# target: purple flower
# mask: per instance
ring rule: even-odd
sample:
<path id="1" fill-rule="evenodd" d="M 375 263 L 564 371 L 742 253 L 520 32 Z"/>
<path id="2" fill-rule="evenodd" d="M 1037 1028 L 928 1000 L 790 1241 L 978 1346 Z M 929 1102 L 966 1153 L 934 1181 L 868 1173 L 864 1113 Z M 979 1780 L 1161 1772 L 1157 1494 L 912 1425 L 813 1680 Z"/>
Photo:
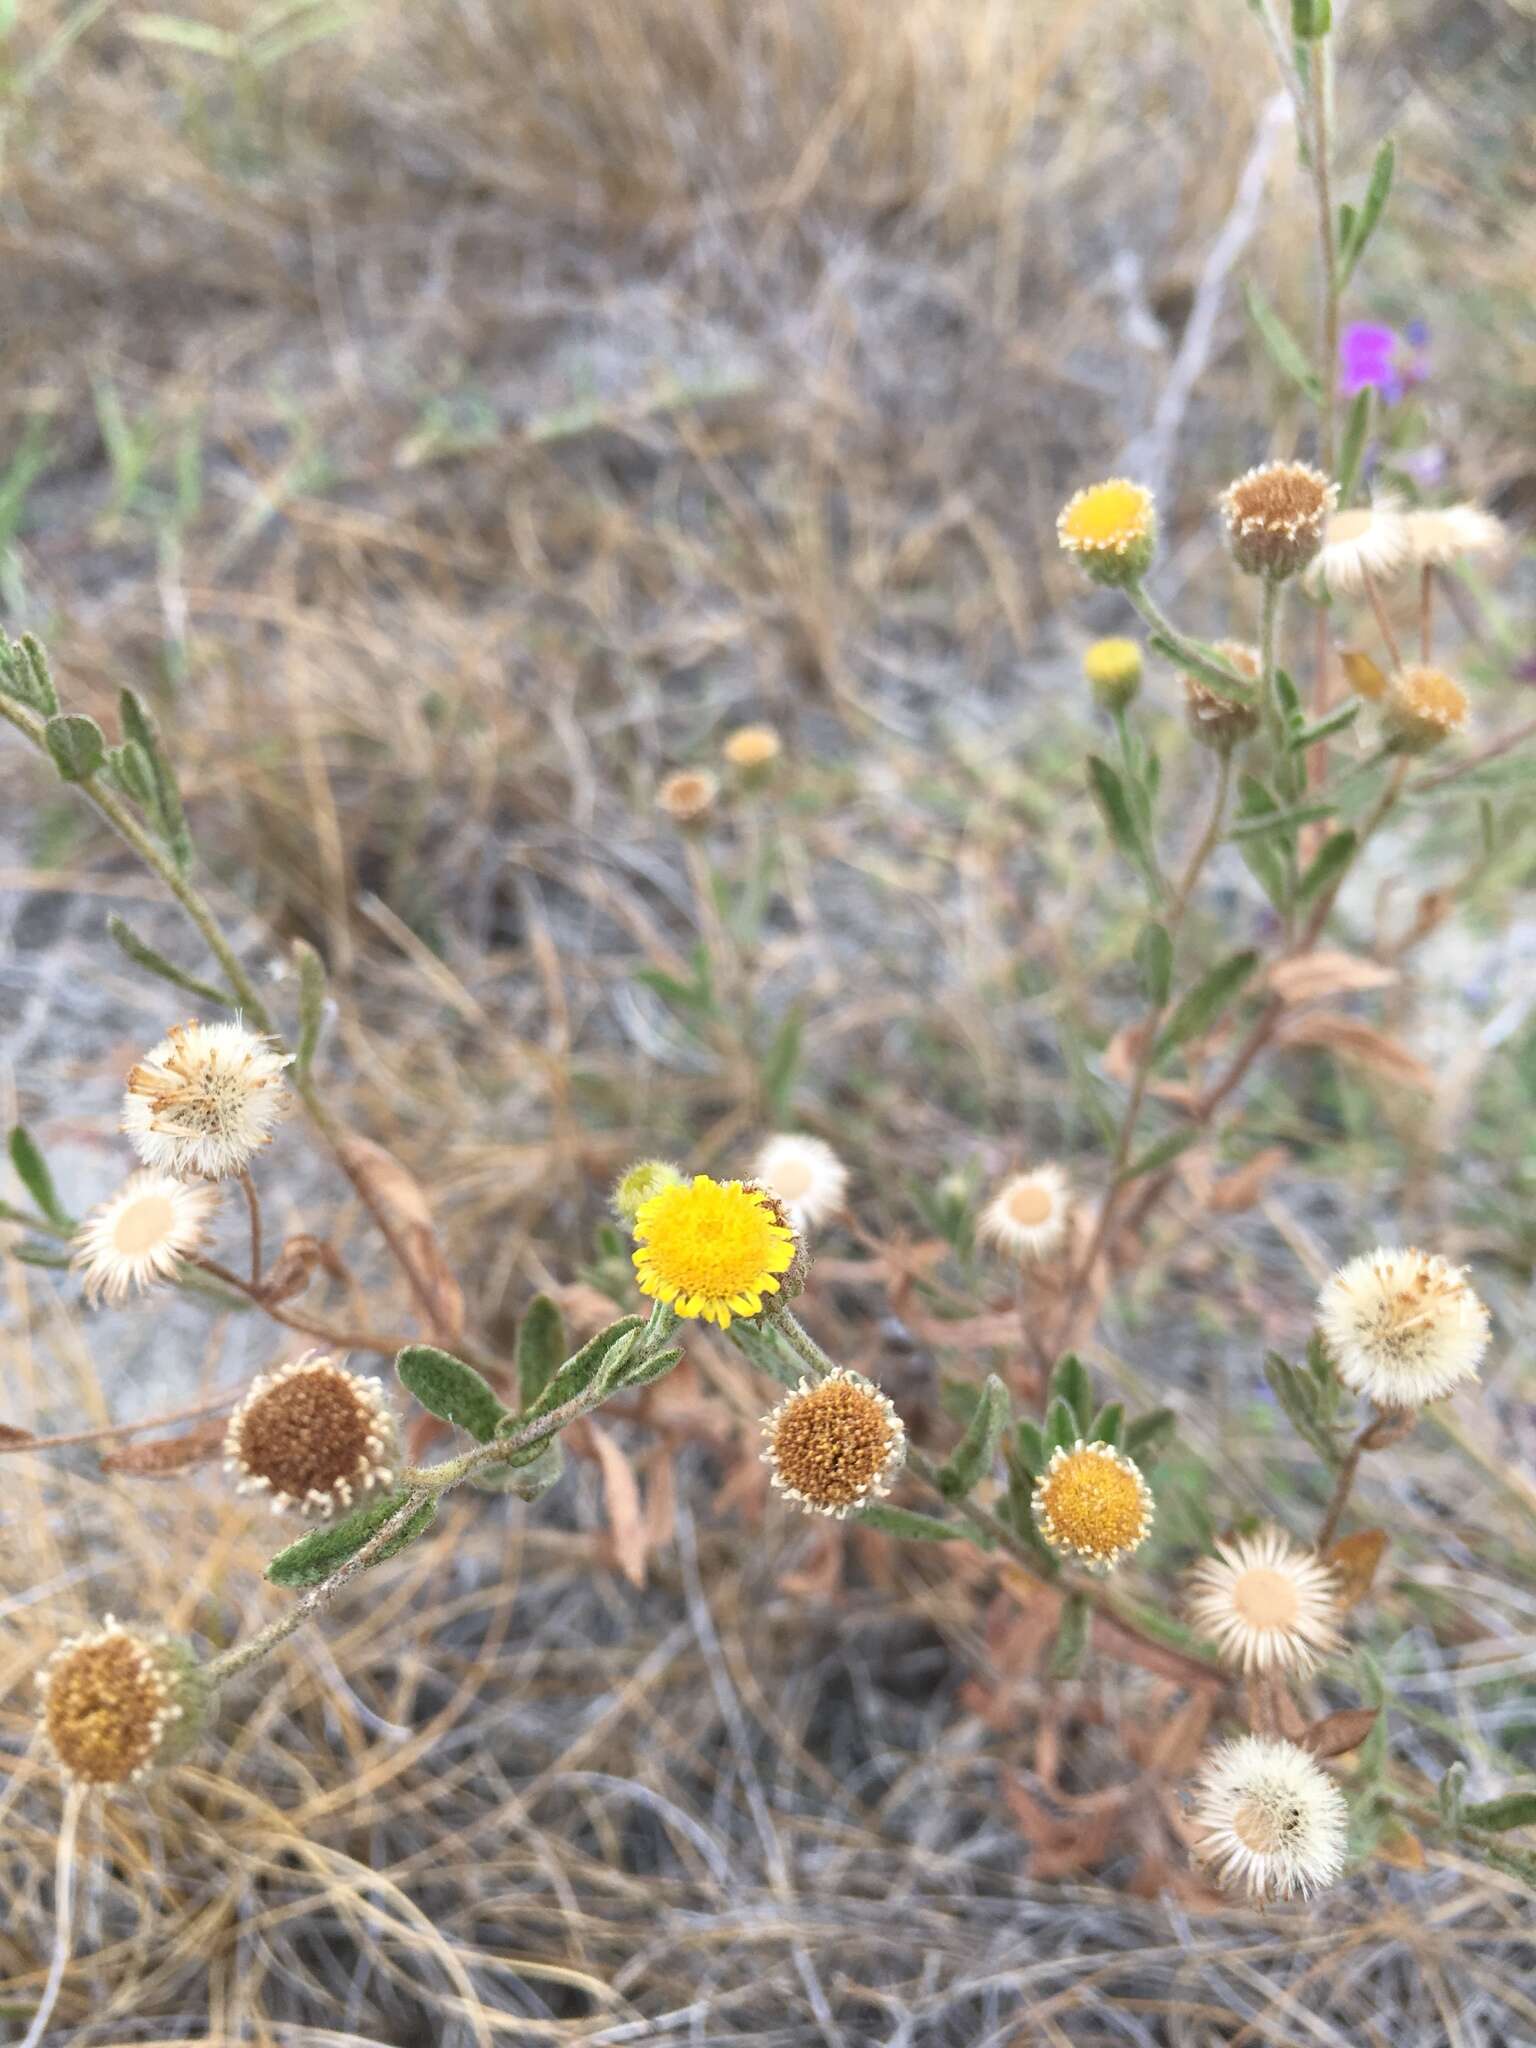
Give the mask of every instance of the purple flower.
<path id="1" fill-rule="evenodd" d="M 1409 387 L 1423 381 L 1428 374 L 1427 355 L 1428 332 L 1423 322 L 1414 321 L 1404 336 L 1391 326 L 1369 322 L 1350 323 L 1340 339 L 1340 393 L 1349 398 L 1368 388 L 1376 389 L 1385 405 L 1398 404 Z"/>

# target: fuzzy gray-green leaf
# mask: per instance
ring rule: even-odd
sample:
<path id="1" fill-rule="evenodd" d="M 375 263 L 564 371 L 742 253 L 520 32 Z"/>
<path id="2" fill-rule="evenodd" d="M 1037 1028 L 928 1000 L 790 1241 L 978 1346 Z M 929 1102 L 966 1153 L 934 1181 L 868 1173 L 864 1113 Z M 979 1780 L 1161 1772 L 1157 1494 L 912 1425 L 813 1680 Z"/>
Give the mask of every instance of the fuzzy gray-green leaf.
<path id="1" fill-rule="evenodd" d="M 231 996 L 178 967 L 137 935 L 121 917 L 114 913 L 108 916 L 107 928 L 110 936 L 127 958 L 139 967 L 204 1002 L 223 1008 L 233 1008 Z"/>
<path id="2" fill-rule="evenodd" d="M 1160 1058 L 1184 1043 L 1205 1033 L 1240 991 L 1254 971 L 1259 955 L 1252 949 L 1245 949 L 1229 956 L 1214 967 L 1180 1001 L 1157 1041 L 1156 1054 Z"/>
<path id="3" fill-rule="evenodd" d="M 939 1472 L 938 1485 L 945 1498 L 953 1501 L 965 1498 L 981 1479 L 990 1474 L 994 1466 L 1001 1438 L 1010 1418 L 1010 1403 L 1007 1389 L 997 1375 L 988 1375 L 970 1423 L 960 1443 Z"/>
<path id="4" fill-rule="evenodd" d="M 519 1327 L 516 1350 L 516 1361 L 521 1405 L 524 1412 L 531 1410 L 559 1368 L 566 1355 L 566 1339 L 563 1318 L 559 1307 L 548 1295 L 539 1294 L 530 1302 Z"/>
<path id="5" fill-rule="evenodd" d="M 293 951 L 299 974 L 299 1027 L 294 1062 L 296 1075 L 301 1078 L 309 1073 L 312 1066 L 324 1018 L 327 979 L 324 961 L 313 946 L 301 939 L 294 942 Z"/>
<path id="6" fill-rule="evenodd" d="M 63 1229 L 73 1228 L 73 1221 L 58 1198 L 50 1172 L 41 1152 L 25 1127 L 19 1124 L 12 1128 L 9 1137 L 9 1153 L 13 1167 L 40 1214 Z"/>
<path id="7" fill-rule="evenodd" d="M 306 1587 L 321 1583 L 371 1541 L 410 1500 L 409 1492 L 402 1490 L 373 1501 L 336 1523 L 315 1530 L 273 1556 L 264 1574 L 271 1583 L 288 1587 Z M 370 1561 L 370 1566 L 383 1563 L 423 1535 L 436 1515 L 436 1497 L 427 1497 Z"/>
<path id="8" fill-rule="evenodd" d="M 864 1525 L 906 1540 L 953 1541 L 963 1533 L 959 1528 L 923 1513 L 889 1506 L 882 1503 L 869 1503 L 860 1509 L 850 1518 Z"/>
<path id="9" fill-rule="evenodd" d="M 480 1442 L 489 1442 L 508 1413 L 485 1379 L 472 1366 L 433 1346 L 412 1344 L 399 1351 L 395 1365 L 401 1382 L 429 1412 L 465 1430 Z"/>
<path id="10" fill-rule="evenodd" d="M 94 720 L 82 714 L 57 714 L 47 720 L 44 730 L 44 740 L 60 778 L 67 783 L 77 783 L 87 780 L 99 771 L 104 762 L 106 749 L 104 736 Z"/>

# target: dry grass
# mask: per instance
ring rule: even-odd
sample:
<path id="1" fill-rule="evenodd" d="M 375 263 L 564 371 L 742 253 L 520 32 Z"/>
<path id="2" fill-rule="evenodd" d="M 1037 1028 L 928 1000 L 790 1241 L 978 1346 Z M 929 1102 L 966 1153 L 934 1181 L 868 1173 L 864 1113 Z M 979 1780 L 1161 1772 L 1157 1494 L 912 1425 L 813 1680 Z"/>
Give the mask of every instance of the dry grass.
<path id="1" fill-rule="evenodd" d="M 195 20 L 234 39 L 224 56 L 176 47 L 146 8 L 53 3 L 7 33 L 0 355 L 0 590 L 9 623 L 46 631 L 81 709 L 134 681 L 174 727 L 202 849 L 249 958 L 302 933 L 329 959 L 339 1010 L 326 1052 L 349 1114 L 419 1174 L 492 1344 L 536 1288 L 577 1279 L 611 1172 L 642 1148 L 728 1163 L 785 1105 L 771 1050 L 791 1011 L 803 1019 L 788 1105 L 850 1158 L 865 1238 L 829 1241 L 809 1315 L 842 1357 L 880 1373 L 918 1430 L 944 1436 L 944 1381 L 1026 1369 L 995 1282 L 935 1244 L 933 1185 L 1051 1152 L 1100 1172 L 1103 1146 L 1061 1044 L 1094 1068 L 1130 997 L 1129 924 L 1078 778 L 1087 725 L 1074 649 L 1121 615 L 1061 573 L 1050 526 L 1060 496 L 1142 434 L 1272 86 L 1239 6 L 832 0 L 382 0 L 349 20 L 206 0 Z M 618 1423 L 652 1535 L 643 1590 L 619 1572 L 592 1447 L 544 1509 L 458 1500 L 441 1535 L 240 1686 L 195 1765 L 86 1819 L 80 1932 L 53 2043 L 656 2043 L 658 2048 L 1066 2043 L 1498 2045 L 1536 2040 L 1527 1897 L 1441 1850 L 1419 1874 L 1372 1865 L 1317 1917 L 1226 1908 L 1182 1875 L 1172 1688 L 1135 1666 L 1045 1683 L 1046 1620 L 976 1567 L 815 1530 L 764 1507 L 750 1444 L 761 1391 L 706 1342 L 672 1397 Z M 1216 1228 L 1191 1186 L 1095 1341 L 1095 1370 L 1182 1413 L 1154 1572 L 1259 1498 L 1305 1522 L 1318 1485 L 1259 1392 L 1264 1342 L 1296 1345 L 1320 1268 L 1387 1225 L 1474 1257 L 1502 1331 L 1489 1395 L 1367 1477 L 1364 1506 L 1401 1531 L 1367 1635 L 1386 1667 L 1403 1770 L 1426 1787 L 1455 1747 L 1496 1790 L 1529 1750 L 1536 1439 L 1518 1387 L 1532 1257 L 1530 929 L 1503 912 L 1531 865 L 1515 837 L 1472 899 L 1477 946 L 1437 952 L 1386 1013 L 1442 1077 L 1436 1108 L 1293 1054 L 1254 1093 L 1246 1146 L 1282 1145 L 1291 1163 L 1259 1207 Z M 1529 11 L 1359 2 L 1344 149 L 1355 179 L 1390 120 L 1406 167 L 1395 227 L 1373 257 L 1372 308 L 1436 330 L 1435 428 L 1463 485 L 1516 508 L 1530 490 Z M 226 1642 L 272 1612 L 269 1520 L 206 1474 L 150 1485 L 80 1453 L 7 1459 L 0 1522 L 0 2011 L 25 2026 L 51 1942 L 57 1788 L 30 1745 L 27 1676 L 64 1628 L 114 1605 Z M 164 1004 L 101 952 L 106 907 L 190 957 L 126 865 L 0 746 L 1 1047 L 79 1207 L 111 1184 L 113 1080 Z M 274 1355 L 271 1334 L 198 1308 L 80 1321 L 50 1277 L 8 1266 L 0 1419 L 42 1430 L 190 1404 Z M 1237 604 L 1204 513 L 1212 486 L 1296 429 L 1228 301 L 1174 448 L 1169 579 Z M 650 801 L 657 779 L 757 716 L 784 729 L 789 760 L 770 800 L 729 804 L 708 853 L 742 903 L 777 848 L 767 915 L 727 921 Z M 1311 214 L 1281 146 L 1250 256 L 1299 325 L 1307 307 Z M 358 1221 L 288 1140 L 271 1184 L 280 1216 Z M 687 975 L 702 931 L 722 1002 L 703 1033 L 635 973 Z M 1402 928 L 1418 890 L 1387 865 L 1353 910 L 1360 935 Z M 1471 649 L 1491 730 L 1520 709 L 1496 646 Z M 1213 944 L 1247 904 L 1234 865 L 1198 909 Z M 1448 812 L 1432 883 L 1465 864 L 1465 827 Z M 1508 657 L 1510 593 L 1488 600 Z"/>

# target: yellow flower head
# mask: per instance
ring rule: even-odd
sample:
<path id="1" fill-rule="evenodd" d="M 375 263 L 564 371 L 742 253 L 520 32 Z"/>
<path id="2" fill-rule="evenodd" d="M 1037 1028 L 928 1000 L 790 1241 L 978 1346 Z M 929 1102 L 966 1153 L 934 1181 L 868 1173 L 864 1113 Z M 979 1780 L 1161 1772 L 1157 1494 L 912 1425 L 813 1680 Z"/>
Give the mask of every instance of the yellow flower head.
<path id="1" fill-rule="evenodd" d="M 702 1174 L 661 1190 L 639 1208 L 634 1225 L 638 1247 L 633 1256 L 641 1292 L 670 1305 L 681 1318 L 697 1317 L 727 1329 L 734 1318 L 760 1315 L 765 1294 L 777 1294 L 796 1256 L 796 1237 L 768 1192 L 738 1180 L 722 1183 Z"/>
<path id="2" fill-rule="evenodd" d="M 667 1187 L 681 1184 L 684 1177 L 674 1165 L 659 1159 L 644 1159 L 629 1167 L 614 1186 L 611 1199 L 614 1212 L 622 1223 L 632 1226 L 641 1208 L 655 1195 Z"/>
<path id="3" fill-rule="evenodd" d="M 752 725 L 739 728 L 727 737 L 722 747 L 723 758 L 734 768 L 747 772 L 763 770 L 779 757 L 783 747 L 780 736 L 770 725 Z"/>
<path id="4" fill-rule="evenodd" d="M 1401 752 L 1416 753 L 1427 751 L 1466 725 L 1470 702 L 1464 689 L 1447 673 L 1426 665 L 1412 665 L 1399 672 L 1389 683 L 1383 705 L 1383 726 L 1388 737 Z"/>
<path id="5" fill-rule="evenodd" d="M 1152 1494 L 1135 1462 L 1105 1443 L 1077 1441 L 1070 1451 L 1058 1447 L 1033 1489 L 1032 1508 L 1040 1533 L 1053 1548 L 1070 1551 L 1106 1568 L 1139 1547 L 1150 1531 L 1155 1507 Z"/>
<path id="6" fill-rule="evenodd" d="M 204 1718 L 207 1692 L 190 1649 L 160 1633 L 149 1635 L 125 1627 L 108 1614 L 103 1625 L 63 1643 L 38 1673 L 42 1723 L 51 1750 L 65 1778 L 81 1786 L 118 1786 L 141 1780 L 155 1765 L 172 1760 L 190 1746 Z"/>
<path id="7" fill-rule="evenodd" d="M 1142 656 L 1139 644 L 1132 639 L 1111 637 L 1095 641 L 1086 650 L 1083 659 L 1083 670 L 1097 701 L 1109 710 L 1123 709 L 1136 696 L 1142 677 Z"/>
<path id="8" fill-rule="evenodd" d="M 1138 483 L 1117 477 L 1079 490 L 1061 510 L 1056 524 L 1061 548 L 1077 556 L 1086 573 L 1097 582 L 1114 585 L 1137 583 L 1150 563 L 1156 536 L 1155 508 L 1151 492 Z"/>

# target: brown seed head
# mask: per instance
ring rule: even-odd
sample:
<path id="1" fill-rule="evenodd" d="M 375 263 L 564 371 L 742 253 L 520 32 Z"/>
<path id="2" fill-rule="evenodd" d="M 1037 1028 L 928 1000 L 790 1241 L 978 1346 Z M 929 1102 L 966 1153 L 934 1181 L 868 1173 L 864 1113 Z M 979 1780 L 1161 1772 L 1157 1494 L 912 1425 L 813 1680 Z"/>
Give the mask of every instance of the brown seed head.
<path id="1" fill-rule="evenodd" d="M 869 1380 L 840 1368 L 818 1383 L 805 1381 L 763 1420 L 768 1447 L 762 1456 L 772 1469 L 772 1484 L 790 1498 L 815 1512 L 840 1518 L 870 1499 L 887 1493 L 906 1456 L 906 1430 L 890 1401 Z"/>
<path id="2" fill-rule="evenodd" d="M 704 770 L 683 770 L 668 776 L 657 791 L 656 800 L 658 807 L 676 824 L 687 825 L 699 822 L 711 811 L 718 795 L 719 786 L 715 776 Z"/>
<path id="3" fill-rule="evenodd" d="M 1337 487 L 1319 471 L 1302 463 L 1273 462 L 1254 468 L 1228 486 L 1219 499 L 1235 560 L 1245 572 L 1278 580 L 1305 568 L 1322 546 L 1326 525 L 1337 499 Z"/>
<path id="4" fill-rule="evenodd" d="M 1216 690 L 1192 673 L 1184 674 L 1187 725 L 1194 739 L 1218 752 L 1229 752 L 1256 731 L 1261 720 L 1257 707 L 1222 697 Z M 1248 680 L 1257 680 L 1260 670 L 1258 650 L 1237 641 L 1225 640 L 1215 643 L 1213 650 L 1223 663 Z"/>
<path id="5" fill-rule="evenodd" d="M 338 1505 L 351 1506 L 355 1493 L 391 1483 L 398 1446 L 394 1426 L 376 1382 L 348 1371 L 328 1357 L 314 1352 L 256 1380 L 231 1417 L 224 1445 L 226 1469 L 240 1472 L 239 1490 L 271 1493 L 274 1513 L 293 1506 L 303 1512 L 328 1513 Z"/>

